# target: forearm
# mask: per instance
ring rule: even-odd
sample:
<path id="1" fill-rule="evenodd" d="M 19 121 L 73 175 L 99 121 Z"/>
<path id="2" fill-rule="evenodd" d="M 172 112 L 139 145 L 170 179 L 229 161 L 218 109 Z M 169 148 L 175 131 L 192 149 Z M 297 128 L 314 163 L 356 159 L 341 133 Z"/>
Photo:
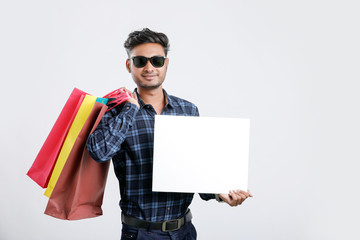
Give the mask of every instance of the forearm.
<path id="1" fill-rule="evenodd" d="M 88 138 L 87 143 L 87 147 L 92 158 L 97 161 L 101 162 L 110 160 L 120 149 L 121 145 L 124 141 L 127 133 L 132 124 L 138 110 L 137 106 L 130 103 L 126 103 L 120 110 L 116 109 L 113 109 L 105 114 L 98 126 L 95 130 Z"/>

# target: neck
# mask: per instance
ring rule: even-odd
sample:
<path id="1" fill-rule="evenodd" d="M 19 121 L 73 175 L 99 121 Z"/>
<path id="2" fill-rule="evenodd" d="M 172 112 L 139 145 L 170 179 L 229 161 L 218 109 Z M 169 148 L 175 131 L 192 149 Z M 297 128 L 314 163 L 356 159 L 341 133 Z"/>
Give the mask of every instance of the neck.
<path id="1" fill-rule="evenodd" d="M 155 89 L 148 89 L 138 88 L 137 90 L 141 98 L 145 104 L 150 104 L 154 106 L 164 105 L 164 95 L 162 87 L 161 86 Z"/>

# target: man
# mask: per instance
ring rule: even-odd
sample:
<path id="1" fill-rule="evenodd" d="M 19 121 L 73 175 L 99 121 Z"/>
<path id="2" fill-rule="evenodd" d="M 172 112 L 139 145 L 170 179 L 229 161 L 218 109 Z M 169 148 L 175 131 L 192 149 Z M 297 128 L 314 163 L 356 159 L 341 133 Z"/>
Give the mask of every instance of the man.
<path id="1" fill-rule="evenodd" d="M 132 97 L 123 104 L 112 109 L 105 114 L 98 127 L 89 137 L 87 144 L 88 149 L 92 157 L 97 161 L 107 161 L 112 158 L 116 175 L 119 181 L 121 198 L 120 205 L 122 212 L 122 239 L 196 239 L 196 231 L 191 222 L 191 214 L 188 208 L 193 198 L 193 194 L 187 193 L 176 193 L 152 192 L 152 165 L 154 122 L 155 114 L 198 116 L 198 110 L 195 105 L 185 100 L 169 95 L 162 87 L 166 74 L 169 61 L 167 57 L 169 42 L 166 34 L 154 32 L 146 28 L 141 31 L 131 32 L 124 45 L 127 51 L 128 57 L 126 61 L 126 67 L 137 86 L 133 94 L 128 90 Z M 251 192 L 239 191 L 232 191 L 228 194 L 199 194 L 203 200 L 216 199 L 225 202 L 232 206 L 240 205 L 248 196 L 252 197 Z"/>

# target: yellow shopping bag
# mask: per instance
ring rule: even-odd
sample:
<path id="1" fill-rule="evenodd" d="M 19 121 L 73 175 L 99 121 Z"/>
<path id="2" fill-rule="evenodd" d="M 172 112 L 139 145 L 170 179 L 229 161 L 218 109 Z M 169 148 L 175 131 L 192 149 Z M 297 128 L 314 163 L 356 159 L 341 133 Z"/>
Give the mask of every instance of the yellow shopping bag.
<path id="1" fill-rule="evenodd" d="M 89 115 L 96 101 L 97 97 L 89 95 L 86 95 L 71 126 L 65 140 L 56 162 L 55 166 L 48 184 L 48 186 L 44 194 L 45 196 L 50 197 L 52 192 L 59 177 L 67 159 L 77 138 Z"/>

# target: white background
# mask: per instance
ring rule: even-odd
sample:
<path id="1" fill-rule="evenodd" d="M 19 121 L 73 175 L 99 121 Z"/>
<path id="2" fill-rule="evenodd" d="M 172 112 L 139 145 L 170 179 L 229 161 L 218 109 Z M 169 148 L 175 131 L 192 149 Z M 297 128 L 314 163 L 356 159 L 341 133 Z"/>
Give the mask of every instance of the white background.
<path id="1" fill-rule="evenodd" d="M 0 2 L 0 70 L 2 106 L 0 144 L 1 148 L 0 175 L 1 203 L 0 240 L 37 239 L 119 239 L 120 229 L 119 191 L 114 173 L 110 170 L 103 206 L 104 216 L 88 220 L 69 222 L 43 215 L 47 200 L 42 191 L 26 174 L 74 86 L 95 95 L 101 96 L 121 86 L 126 86 L 132 90 L 135 86 L 125 68 L 126 53 L 122 46 L 129 32 L 145 27 L 166 33 L 170 39 L 171 47 L 168 74 L 164 87 L 169 93 L 192 101 L 199 107 L 201 116 L 250 118 L 252 123 L 249 170 L 249 187 L 255 195 L 241 206 L 234 208 L 212 201 L 204 202 L 197 195 L 191 207 L 200 240 L 209 239 L 359 239 L 359 180 L 360 140 L 359 93 L 360 39 L 359 26 L 360 18 L 358 1 L 278 1 L 242 1 L 236 0 L 208 1 L 141 1 L 55 1 L 51 0 L 7 1 Z"/>

